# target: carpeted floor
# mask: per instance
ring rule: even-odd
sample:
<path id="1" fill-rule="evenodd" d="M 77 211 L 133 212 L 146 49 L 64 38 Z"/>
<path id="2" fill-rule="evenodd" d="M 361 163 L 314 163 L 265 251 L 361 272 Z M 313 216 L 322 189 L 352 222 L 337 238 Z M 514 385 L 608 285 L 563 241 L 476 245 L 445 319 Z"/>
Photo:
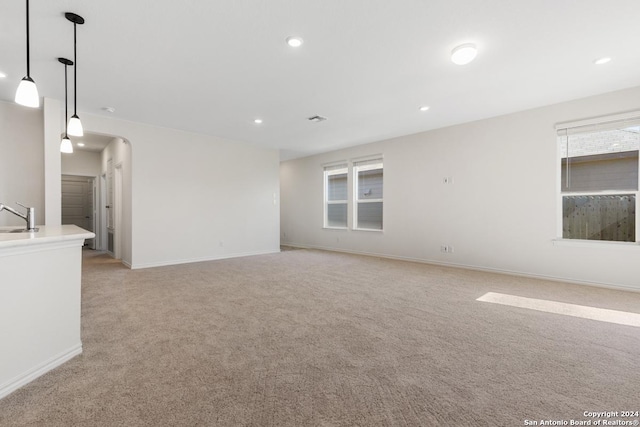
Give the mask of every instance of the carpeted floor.
<path id="1" fill-rule="evenodd" d="M 640 312 L 640 294 L 366 257 L 310 250 L 292 250 L 278 254 L 131 271 L 101 253 L 85 253 L 83 277 L 82 330 L 84 353 L 0 401 L 0 426 L 519 426 L 526 421 L 583 419 L 583 411 L 640 410 L 638 391 L 640 380 L 640 328 L 475 301 L 486 292 L 495 292 L 635 312 Z"/>

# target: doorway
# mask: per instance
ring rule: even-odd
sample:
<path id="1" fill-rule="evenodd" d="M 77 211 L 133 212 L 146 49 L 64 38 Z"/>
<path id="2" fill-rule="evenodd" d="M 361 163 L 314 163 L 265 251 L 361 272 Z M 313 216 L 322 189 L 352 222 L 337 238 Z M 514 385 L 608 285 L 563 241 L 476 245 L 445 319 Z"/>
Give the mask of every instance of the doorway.
<path id="1" fill-rule="evenodd" d="M 115 166 L 114 183 L 114 196 L 113 200 L 114 222 L 113 220 L 114 228 L 115 241 L 114 244 L 114 258 L 118 259 L 122 259 L 122 181 L 122 163 Z"/>
<path id="2" fill-rule="evenodd" d="M 71 224 L 92 232 L 95 232 L 97 220 L 97 213 L 96 208 L 98 204 L 96 199 L 97 195 L 95 177 L 66 175 L 62 175 L 61 191 L 62 195 L 61 206 L 62 204 L 62 224 Z M 84 245 L 94 250 L 96 246 L 95 239 L 86 239 Z"/>

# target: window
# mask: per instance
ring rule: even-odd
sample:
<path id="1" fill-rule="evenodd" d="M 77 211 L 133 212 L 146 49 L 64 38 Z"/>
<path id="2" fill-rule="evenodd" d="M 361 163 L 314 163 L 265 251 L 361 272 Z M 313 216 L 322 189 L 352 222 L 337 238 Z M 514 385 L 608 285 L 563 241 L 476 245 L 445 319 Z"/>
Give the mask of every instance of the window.
<path id="1" fill-rule="evenodd" d="M 324 211 L 324 227 L 331 228 L 347 228 L 348 190 L 348 169 L 347 164 L 342 164 L 338 165 L 330 166 L 324 168 L 324 192 L 325 196 Z"/>
<path id="2" fill-rule="evenodd" d="M 606 241 L 637 242 L 637 201 L 639 180 L 640 119 L 614 121 L 610 119 L 604 123 L 562 128 L 558 129 L 558 139 L 560 146 L 560 156 L 562 219 L 562 237 L 568 239 L 576 239 Z"/>
<path id="3" fill-rule="evenodd" d="M 354 229 L 383 230 L 383 166 L 382 159 L 371 160 L 354 162 L 353 170 L 354 182 Z"/>

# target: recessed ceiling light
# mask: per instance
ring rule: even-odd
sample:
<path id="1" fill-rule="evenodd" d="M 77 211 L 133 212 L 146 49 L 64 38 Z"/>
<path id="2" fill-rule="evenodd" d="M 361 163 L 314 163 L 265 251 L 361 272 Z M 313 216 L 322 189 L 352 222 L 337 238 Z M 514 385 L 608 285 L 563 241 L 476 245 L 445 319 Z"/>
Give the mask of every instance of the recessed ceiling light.
<path id="1" fill-rule="evenodd" d="M 262 124 L 263 122 L 263 120 L 259 118 L 258 118 L 254 120 L 254 123 L 257 124 Z"/>
<path id="2" fill-rule="evenodd" d="M 77 145 L 79 147 L 84 147 L 85 145 L 84 143 L 80 142 L 78 142 Z"/>
<path id="3" fill-rule="evenodd" d="M 286 40 L 287 44 L 292 47 L 300 47 L 303 43 L 303 39 L 299 37 L 294 36 L 290 36 L 286 38 Z"/>
<path id="4" fill-rule="evenodd" d="M 426 111 L 427 111 L 431 108 L 428 106 L 422 106 L 418 109 L 423 112 Z"/>
<path id="5" fill-rule="evenodd" d="M 7 76 L 5 73 L 0 71 L 0 78 L 6 78 Z"/>
<path id="6" fill-rule="evenodd" d="M 458 46 L 452 50 L 451 57 L 452 62 L 458 65 L 465 65 L 469 63 L 474 60 L 477 54 L 477 47 L 472 43 L 467 43 Z"/>
<path id="7" fill-rule="evenodd" d="M 599 58 L 593 61 L 594 64 L 599 65 L 605 64 L 611 61 L 611 58 L 609 57 L 601 57 L 603 58 Z"/>

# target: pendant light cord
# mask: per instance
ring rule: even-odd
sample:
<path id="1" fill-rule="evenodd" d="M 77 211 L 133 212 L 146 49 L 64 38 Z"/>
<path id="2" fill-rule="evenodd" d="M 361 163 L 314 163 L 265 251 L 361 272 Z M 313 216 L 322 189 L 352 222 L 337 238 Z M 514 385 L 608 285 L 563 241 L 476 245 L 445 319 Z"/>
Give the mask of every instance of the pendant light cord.
<path id="1" fill-rule="evenodd" d="M 74 115 L 77 116 L 77 48 L 76 29 L 77 25 L 74 21 Z"/>
<path id="2" fill-rule="evenodd" d="M 26 39 L 27 67 L 27 77 L 30 77 L 30 39 L 29 32 L 30 34 L 29 27 L 29 0 L 26 0 Z"/>
<path id="3" fill-rule="evenodd" d="M 67 66 L 66 63 L 64 68 L 65 74 L 65 120 L 64 118 L 65 124 L 65 137 L 69 137 L 67 136 L 68 122 L 67 118 L 68 116 L 68 110 L 67 81 Z"/>
<path id="4" fill-rule="evenodd" d="M 566 172 L 565 185 L 566 189 L 570 189 L 570 167 L 569 146 L 569 140 L 568 129 L 565 129 L 566 145 L 567 156 L 566 167 Z"/>

